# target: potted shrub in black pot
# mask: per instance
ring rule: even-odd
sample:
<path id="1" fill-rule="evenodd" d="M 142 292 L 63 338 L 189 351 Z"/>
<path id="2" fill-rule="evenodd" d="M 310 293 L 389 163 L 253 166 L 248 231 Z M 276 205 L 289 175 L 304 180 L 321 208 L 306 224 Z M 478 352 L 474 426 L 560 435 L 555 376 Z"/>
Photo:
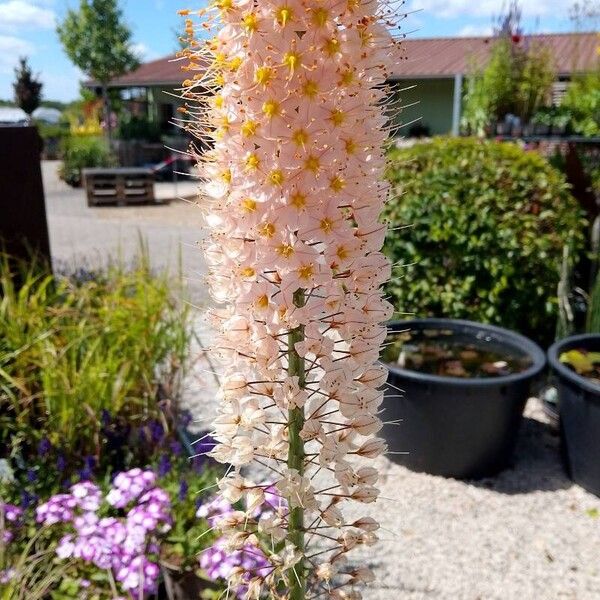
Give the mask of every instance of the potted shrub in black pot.
<path id="1" fill-rule="evenodd" d="M 381 359 L 390 369 L 383 406 L 385 426 L 383 432 L 395 460 L 413 470 L 462 479 L 489 477 L 509 465 L 513 453 L 525 403 L 530 394 L 532 383 L 545 367 L 545 355 L 536 344 L 523 336 L 498 327 L 467 321 L 447 319 L 424 319 L 391 323 L 387 346 Z"/>
<path id="2" fill-rule="evenodd" d="M 567 469 L 571 478 L 590 492 L 600 496 L 600 334 L 584 334 L 567 338 L 552 345 L 548 352 L 548 359 L 551 367 L 557 378 L 561 435 Z"/>

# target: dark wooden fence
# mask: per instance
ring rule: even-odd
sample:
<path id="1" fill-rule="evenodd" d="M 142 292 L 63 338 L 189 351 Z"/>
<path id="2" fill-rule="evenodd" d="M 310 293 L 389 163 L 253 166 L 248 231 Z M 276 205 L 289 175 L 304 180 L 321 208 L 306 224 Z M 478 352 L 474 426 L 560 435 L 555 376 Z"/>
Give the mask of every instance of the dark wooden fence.
<path id="1" fill-rule="evenodd" d="M 0 127 L 0 247 L 10 255 L 19 258 L 30 258 L 33 252 L 50 264 L 50 251 L 40 159 L 42 148 L 42 141 L 35 127 Z"/>

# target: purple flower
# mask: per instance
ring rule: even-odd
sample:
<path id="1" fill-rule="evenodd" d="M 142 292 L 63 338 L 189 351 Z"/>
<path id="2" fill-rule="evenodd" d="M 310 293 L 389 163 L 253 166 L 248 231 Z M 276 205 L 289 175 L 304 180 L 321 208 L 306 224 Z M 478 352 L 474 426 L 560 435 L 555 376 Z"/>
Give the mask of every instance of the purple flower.
<path id="1" fill-rule="evenodd" d="M 212 527 L 216 526 L 221 518 L 234 512 L 234 510 L 230 503 L 220 496 L 218 496 L 210 501 L 201 505 L 196 512 L 197 517 L 206 519 Z"/>
<path id="2" fill-rule="evenodd" d="M 178 419 L 180 424 L 184 429 L 188 427 L 192 422 L 193 418 L 189 410 L 182 410 L 179 415 L 179 419 Z"/>
<path id="3" fill-rule="evenodd" d="M 65 470 L 66 466 L 66 461 L 65 457 L 61 452 L 57 457 L 56 463 L 56 467 L 59 472 L 63 472 Z"/>
<path id="4" fill-rule="evenodd" d="M 170 443 L 170 450 L 172 454 L 176 456 L 180 456 L 183 452 L 183 448 L 180 442 L 176 440 L 175 440 Z"/>
<path id="5" fill-rule="evenodd" d="M 26 509 L 28 508 L 37 502 L 37 496 L 31 493 L 24 489 L 21 493 L 21 500 L 20 502 L 21 508 Z"/>
<path id="6" fill-rule="evenodd" d="M 106 409 L 102 409 L 101 414 L 101 424 L 103 428 L 107 428 L 110 424 L 112 419 L 111 412 Z"/>
<path id="7" fill-rule="evenodd" d="M 158 464 L 157 469 L 159 477 L 164 477 L 170 472 L 171 468 L 171 462 L 168 455 L 164 454 L 160 458 Z"/>
<path id="8" fill-rule="evenodd" d="M 10 582 L 15 576 L 17 571 L 13 568 L 9 568 L 4 570 L 0 571 L 0 584 L 6 584 Z"/>
<path id="9" fill-rule="evenodd" d="M 44 437 L 40 441 L 38 445 L 37 452 L 40 457 L 42 457 L 46 455 L 52 448 L 51 442 L 50 442 L 48 438 Z"/>
<path id="10" fill-rule="evenodd" d="M 12 504 L 2 503 L 0 500 L 0 521 L 4 520 L 4 526 L 2 530 L 0 530 L 0 539 L 1 543 L 6 544 L 10 543 L 14 538 L 16 529 L 21 526 L 21 518 L 24 510 Z"/>
<path id="11" fill-rule="evenodd" d="M 156 420 L 150 422 L 149 426 L 151 437 L 152 443 L 156 444 L 160 443 L 164 436 L 164 428 L 160 422 Z"/>
<path id="12" fill-rule="evenodd" d="M 143 493 L 152 487 L 156 481 L 156 475 L 151 471 L 143 471 L 137 467 L 126 472 L 119 473 L 113 481 L 113 485 L 106 498 L 108 503 L 117 508 L 124 508 L 126 505 L 135 500 Z"/>
<path id="13" fill-rule="evenodd" d="M 248 580 L 256 575 L 267 576 L 271 570 L 271 564 L 266 556 L 258 547 L 250 545 L 245 546 L 239 551 L 229 552 L 224 549 L 225 545 L 225 538 L 219 538 L 211 547 L 202 552 L 200 559 L 200 566 L 212 580 L 222 579 L 227 580 L 235 569 L 240 568 L 244 569 L 246 572 L 244 579 Z M 237 594 L 239 598 L 243 597 L 246 591 L 243 587 L 237 590 Z"/>
<path id="14" fill-rule="evenodd" d="M 83 481 L 91 479 L 93 476 L 93 471 L 96 465 L 96 459 L 92 456 L 86 456 L 84 459 L 84 464 L 83 468 L 79 473 L 80 479 Z"/>
<path id="15" fill-rule="evenodd" d="M 88 481 L 85 481 L 74 484 L 70 489 L 72 495 L 76 500 L 79 507 L 85 511 L 97 511 L 101 505 L 102 499 L 102 494 L 98 486 Z"/>
<path id="16" fill-rule="evenodd" d="M 184 501 L 187 497 L 189 489 L 189 486 L 186 480 L 182 478 L 179 483 L 178 498 L 180 501 Z"/>
<path id="17" fill-rule="evenodd" d="M 74 517 L 74 511 L 78 504 L 77 500 L 70 494 L 56 494 L 49 499 L 46 503 L 39 505 L 36 509 L 36 521 L 45 525 L 52 525 L 61 522 L 71 522 Z"/>
<path id="18" fill-rule="evenodd" d="M 32 483 L 36 481 L 37 481 L 38 477 L 35 471 L 36 470 L 29 468 L 31 469 L 27 469 L 26 476 L 28 481 Z"/>

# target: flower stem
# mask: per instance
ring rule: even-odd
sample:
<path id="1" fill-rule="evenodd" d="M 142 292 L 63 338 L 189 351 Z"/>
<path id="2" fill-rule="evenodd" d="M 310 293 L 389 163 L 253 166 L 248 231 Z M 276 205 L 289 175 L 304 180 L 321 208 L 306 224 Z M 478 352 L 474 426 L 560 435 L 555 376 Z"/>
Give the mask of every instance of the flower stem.
<path id="1" fill-rule="evenodd" d="M 288 416 L 288 435 L 289 439 L 288 468 L 297 470 L 299 474 L 303 476 L 305 459 L 304 442 L 300 436 L 305 420 L 304 408 L 290 409 Z M 305 387 L 305 368 L 304 359 L 300 357 L 295 349 L 295 344 L 304 340 L 304 327 L 301 325 L 290 332 L 288 340 L 289 344 L 288 357 L 289 362 L 288 371 L 290 377 L 297 376 L 299 387 Z M 288 539 L 300 552 L 304 553 L 304 511 L 300 506 L 290 510 L 288 521 Z M 289 600 L 304 600 L 306 596 L 306 580 L 303 561 L 299 561 L 288 574 L 289 584 Z M 304 290 L 297 290 L 293 297 L 295 306 L 302 307 L 305 303 Z"/>

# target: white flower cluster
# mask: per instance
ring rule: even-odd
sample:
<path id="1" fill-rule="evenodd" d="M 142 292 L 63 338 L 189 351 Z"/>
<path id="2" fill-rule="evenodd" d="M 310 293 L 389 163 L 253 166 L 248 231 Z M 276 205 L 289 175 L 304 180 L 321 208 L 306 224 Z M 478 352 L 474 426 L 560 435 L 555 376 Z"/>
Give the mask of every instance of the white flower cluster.
<path id="1" fill-rule="evenodd" d="M 379 413 L 387 371 L 377 362 L 393 307 L 382 298 L 381 285 L 390 277 L 390 264 L 380 251 L 387 228 L 378 221 L 389 189 L 383 178 L 385 159 L 382 147 L 388 134 L 384 112 L 387 76 L 400 59 L 400 47 L 390 34 L 392 8 L 376 0 L 216 0 L 202 15 L 206 30 L 219 23 L 217 35 L 204 40 L 194 37 L 194 19 L 186 20 L 191 46 L 182 53 L 190 77 L 184 83 L 185 125 L 203 141 L 199 167 L 204 184 L 201 203 L 210 235 L 205 245 L 211 295 L 220 306 L 209 313 L 218 333 L 213 350 L 227 368 L 220 392 L 221 408 L 214 425 L 214 458 L 233 467 L 219 485 L 223 497 L 232 502 L 245 499 L 247 509 L 219 523 L 234 550 L 254 544 L 269 557 L 273 568 L 266 574 L 238 573 L 231 584 L 245 587 L 248 598 L 259 598 L 268 590 L 270 597 L 297 600 L 306 598 L 359 599 L 355 585 L 373 579 L 368 568 L 352 569 L 344 555 L 357 546 L 375 544 L 378 524 L 369 518 L 347 523 L 342 510 L 347 502 L 372 503 L 378 498 L 377 471 L 367 463 L 386 452 L 385 442 L 375 436 L 382 426 Z M 272 484 L 287 504 L 262 523 L 251 516 Z M 240 470 L 254 461 L 272 472 L 270 480 L 262 483 L 247 480 Z"/>

